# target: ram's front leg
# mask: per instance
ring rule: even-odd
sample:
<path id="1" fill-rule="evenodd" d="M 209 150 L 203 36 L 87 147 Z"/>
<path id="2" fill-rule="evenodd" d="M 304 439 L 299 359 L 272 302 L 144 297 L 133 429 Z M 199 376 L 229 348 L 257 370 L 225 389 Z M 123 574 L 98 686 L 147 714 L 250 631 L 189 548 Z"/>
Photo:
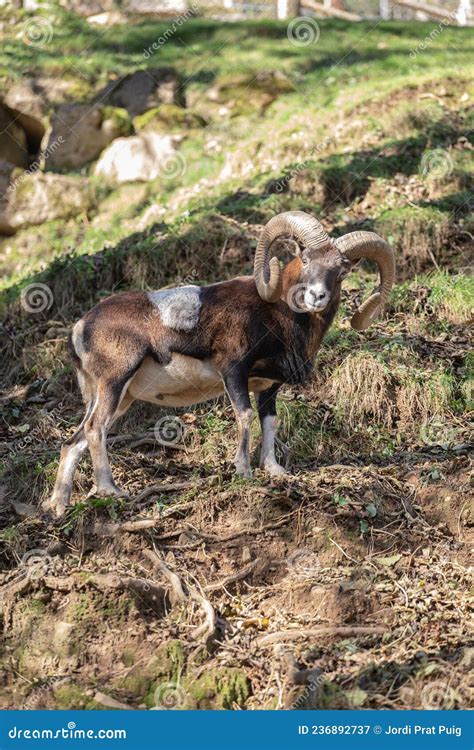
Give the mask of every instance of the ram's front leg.
<path id="1" fill-rule="evenodd" d="M 275 440 L 277 428 L 276 401 L 277 395 L 280 385 L 276 384 L 268 389 L 257 394 L 257 403 L 262 432 L 262 444 L 260 458 L 260 467 L 273 476 L 280 476 L 286 474 L 285 468 L 278 463 L 275 456 Z"/>
<path id="2" fill-rule="evenodd" d="M 238 446 L 234 460 L 234 464 L 238 475 L 251 478 L 250 455 L 250 429 L 253 418 L 253 412 L 250 399 L 248 387 L 248 370 L 244 367 L 239 365 L 235 365 L 223 377 L 226 390 L 229 396 L 236 415 L 238 427 Z"/>

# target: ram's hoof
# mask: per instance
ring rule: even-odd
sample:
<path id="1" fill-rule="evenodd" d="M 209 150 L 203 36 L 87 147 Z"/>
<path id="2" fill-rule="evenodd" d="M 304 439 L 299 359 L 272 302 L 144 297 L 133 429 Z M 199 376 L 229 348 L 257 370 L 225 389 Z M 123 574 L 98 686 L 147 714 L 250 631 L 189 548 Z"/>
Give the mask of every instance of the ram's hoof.
<path id="1" fill-rule="evenodd" d="M 235 471 L 236 475 L 246 478 L 251 478 L 252 476 L 252 472 L 250 467 L 248 464 L 240 463 L 236 463 L 235 466 Z"/>
<path id="2" fill-rule="evenodd" d="M 284 476 L 288 474 L 285 468 L 279 464 L 275 462 L 270 464 L 263 465 L 261 468 L 267 473 L 271 476 L 274 477 Z"/>
<path id="3" fill-rule="evenodd" d="M 99 487 L 93 486 L 87 496 L 89 499 L 94 497 L 99 498 L 115 497 L 119 498 L 130 499 L 129 493 L 125 490 L 114 484 L 108 485 L 103 485 Z"/>

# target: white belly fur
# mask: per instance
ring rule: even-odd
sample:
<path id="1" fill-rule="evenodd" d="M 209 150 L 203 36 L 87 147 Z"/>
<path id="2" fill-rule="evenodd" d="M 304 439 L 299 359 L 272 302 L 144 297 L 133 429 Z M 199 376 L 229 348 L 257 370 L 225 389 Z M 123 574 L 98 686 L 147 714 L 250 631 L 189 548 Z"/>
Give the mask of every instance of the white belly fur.
<path id="1" fill-rule="evenodd" d="M 129 395 L 134 399 L 150 402 L 160 406 L 188 406 L 218 397 L 224 393 L 224 386 L 220 374 L 210 361 L 200 360 L 180 354 L 174 354 L 169 364 L 160 365 L 152 357 L 146 357 L 131 381 L 127 390 Z M 273 381 L 261 378 L 251 378 L 249 382 L 249 390 L 257 392 L 269 388 Z"/>
<path id="2" fill-rule="evenodd" d="M 162 366 L 150 357 L 146 357 L 144 361 L 130 383 L 127 391 L 133 398 L 154 403 L 163 406 L 187 406 L 214 398 L 224 393 L 224 387 L 218 371 L 208 362 L 178 354 L 174 354 L 170 363 Z"/>

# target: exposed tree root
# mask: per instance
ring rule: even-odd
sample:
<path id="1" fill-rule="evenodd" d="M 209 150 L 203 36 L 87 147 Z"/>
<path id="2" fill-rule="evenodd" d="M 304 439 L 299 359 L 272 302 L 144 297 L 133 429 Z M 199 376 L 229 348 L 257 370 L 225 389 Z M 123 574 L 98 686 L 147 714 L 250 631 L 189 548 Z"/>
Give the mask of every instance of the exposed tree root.
<path id="1" fill-rule="evenodd" d="M 382 635 L 388 632 L 387 628 L 380 626 L 372 627 L 355 626 L 351 627 L 325 627 L 309 629 L 304 628 L 291 630 L 279 631 L 271 633 L 257 639 L 256 642 L 257 646 L 268 646 L 285 641 L 294 640 L 301 638 L 316 638 L 322 636 L 337 636 L 348 637 L 370 635 Z"/>
<path id="2" fill-rule="evenodd" d="M 178 575 L 167 566 L 155 551 L 145 549 L 144 554 L 165 577 L 171 585 L 175 600 L 183 603 L 189 600 L 195 601 L 204 610 L 205 616 L 205 621 L 192 633 L 195 639 L 202 639 L 206 642 L 213 639 L 215 635 L 217 620 L 216 614 L 210 601 L 193 586 L 187 585 L 187 593 L 185 593 L 182 582 Z"/>

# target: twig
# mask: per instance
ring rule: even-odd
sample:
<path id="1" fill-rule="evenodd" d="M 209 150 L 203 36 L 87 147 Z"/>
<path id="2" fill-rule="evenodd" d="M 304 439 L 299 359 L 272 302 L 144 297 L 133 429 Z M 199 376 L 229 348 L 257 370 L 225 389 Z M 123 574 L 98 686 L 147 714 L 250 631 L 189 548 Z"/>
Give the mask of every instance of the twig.
<path id="1" fill-rule="evenodd" d="M 261 637 L 256 640 L 257 646 L 266 646 L 283 641 L 292 640 L 300 638 L 316 638 L 322 636 L 341 636 L 345 637 L 369 635 L 382 635 L 389 631 L 384 627 L 346 626 L 348 627 L 323 627 L 311 629 L 306 629 L 279 631 Z"/>
<path id="2" fill-rule="evenodd" d="M 221 580 L 203 587 L 205 591 L 215 591 L 225 587 L 246 577 L 262 562 L 261 558 L 256 558 L 235 574 L 227 576 Z M 265 565 L 269 565 L 268 561 Z"/>
<path id="3" fill-rule="evenodd" d="M 200 482 L 197 479 L 192 481 L 188 481 L 171 484 L 160 483 L 151 485 L 145 489 L 132 500 L 135 502 L 140 502 L 144 499 L 156 493 L 173 492 L 178 490 L 187 489 L 196 485 Z"/>
<path id="4" fill-rule="evenodd" d="M 332 538 L 328 537 L 329 541 L 337 547 L 346 558 L 357 564 L 360 564 L 360 561 L 357 560 L 348 555 L 337 542 L 335 542 Z"/>

